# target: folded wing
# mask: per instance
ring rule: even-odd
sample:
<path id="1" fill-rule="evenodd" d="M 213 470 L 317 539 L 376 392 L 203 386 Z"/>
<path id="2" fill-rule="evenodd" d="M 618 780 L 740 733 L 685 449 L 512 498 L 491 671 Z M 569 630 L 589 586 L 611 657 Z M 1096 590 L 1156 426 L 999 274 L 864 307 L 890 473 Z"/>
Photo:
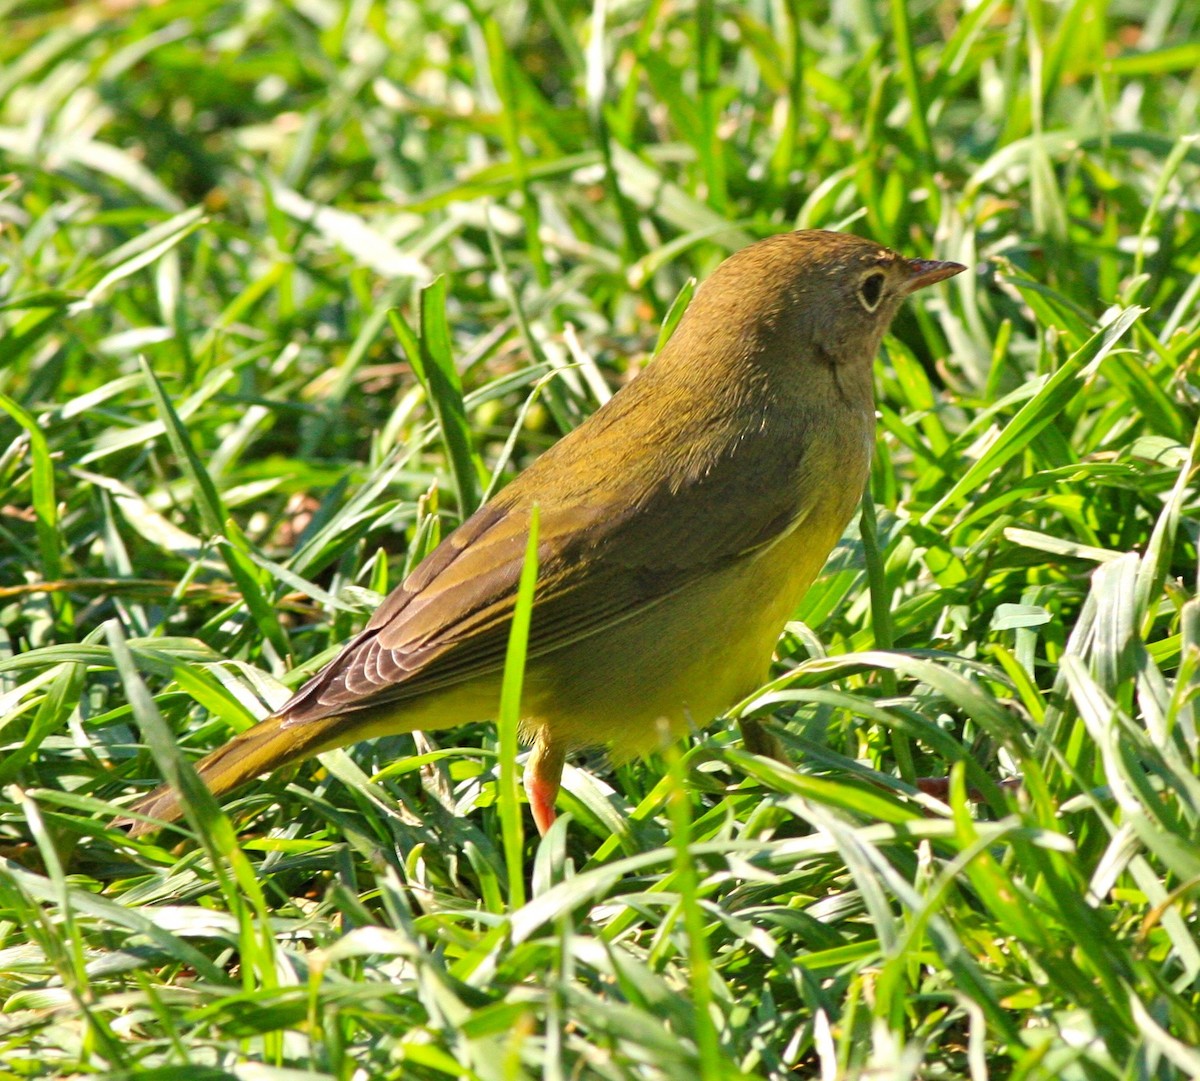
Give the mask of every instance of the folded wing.
<path id="1" fill-rule="evenodd" d="M 531 659 L 606 631 L 787 533 L 807 509 L 797 495 L 804 440 L 793 430 L 789 446 L 744 439 L 724 442 L 721 453 L 683 469 L 665 470 L 657 482 L 636 485 L 617 478 L 601 478 L 587 488 L 556 495 L 539 479 L 545 458 L 445 539 L 381 605 L 362 632 L 281 710 L 288 725 L 390 705 L 502 669 L 527 540 L 532 503 L 539 505 L 539 571 L 528 650 Z"/>

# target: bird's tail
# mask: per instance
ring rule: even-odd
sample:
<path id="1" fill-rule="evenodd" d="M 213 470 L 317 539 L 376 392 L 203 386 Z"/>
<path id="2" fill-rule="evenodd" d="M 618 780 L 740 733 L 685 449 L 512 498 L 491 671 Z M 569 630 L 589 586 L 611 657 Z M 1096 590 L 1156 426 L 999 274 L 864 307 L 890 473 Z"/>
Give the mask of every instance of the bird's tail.
<path id="1" fill-rule="evenodd" d="M 340 734 L 346 718 L 336 716 L 297 724 L 294 720 L 289 725 L 285 716 L 272 715 L 212 752 L 194 766 L 214 796 L 220 797 L 259 775 L 309 757 L 345 741 Z M 165 784 L 129 808 L 129 814 L 169 822 L 181 817 L 182 811 L 177 790 Z M 157 823 L 123 815 L 115 824 L 129 829 L 130 835 L 135 837 L 156 829 Z"/>

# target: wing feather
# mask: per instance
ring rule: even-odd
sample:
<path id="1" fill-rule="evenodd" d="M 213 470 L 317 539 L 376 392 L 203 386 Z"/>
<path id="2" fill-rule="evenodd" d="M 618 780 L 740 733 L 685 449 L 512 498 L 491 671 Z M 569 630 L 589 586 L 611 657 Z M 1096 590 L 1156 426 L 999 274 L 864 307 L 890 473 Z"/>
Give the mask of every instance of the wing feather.
<path id="1" fill-rule="evenodd" d="M 687 476 L 667 452 L 660 475 L 639 485 L 620 478 L 601 478 L 587 491 L 569 490 L 554 496 L 543 478 L 558 455 L 571 455 L 571 436 L 547 453 L 532 468 L 445 539 L 382 604 L 360 634 L 280 710 L 291 724 L 393 704 L 502 669 L 533 502 L 539 505 L 539 574 L 529 641 L 529 656 L 535 657 L 605 631 L 663 601 L 694 582 L 786 534 L 807 511 L 799 497 L 806 432 L 793 430 L 753 440 L 735 438 L 716 442 L 723 452 L 692 464 Z M 618 425 L 608 424 L 614 438 L 625 438 Z"/>

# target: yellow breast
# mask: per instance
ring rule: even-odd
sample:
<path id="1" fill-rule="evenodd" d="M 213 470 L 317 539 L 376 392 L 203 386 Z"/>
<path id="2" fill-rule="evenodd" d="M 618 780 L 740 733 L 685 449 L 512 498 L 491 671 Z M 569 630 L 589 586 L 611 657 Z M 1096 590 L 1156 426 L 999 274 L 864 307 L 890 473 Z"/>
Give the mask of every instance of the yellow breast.
<path id="1" fill-rule="evenodd" d="M 524 734 L 531 739 L 544 729 L 569 747 L 608 745 L 618 759 L 650 751 L 691 726 L 706 724 L 763 683 L 780 633 L 841 535 L 858 502 L 867 465 L 849 463 L 837 496 L 807 510 L 779 540 L 718 573 L 690 585 L 637 617 L 536 660 L 527 672 Z"/>

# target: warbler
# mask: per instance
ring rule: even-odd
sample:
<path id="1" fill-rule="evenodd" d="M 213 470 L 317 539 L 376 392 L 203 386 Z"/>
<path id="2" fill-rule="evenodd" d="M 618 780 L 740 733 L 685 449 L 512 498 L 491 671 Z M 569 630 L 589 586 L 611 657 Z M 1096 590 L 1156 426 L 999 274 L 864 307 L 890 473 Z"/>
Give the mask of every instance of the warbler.
<path id="1" fill-rule="evenodd" d="M 262 773 L 333 748 L 386 734 L 443 728 L 494 717 L 533 507 L 539 508 L 538 568 L 521 711 L 521 736 L 533 748 L 525 768 L 525 786 L 536 827 L 544 834 L 552 822 L 565 756 L 574 749 L 604 745 L 616 758 L 632 757 L 717 716 L 764 682 L 778 637 L 855 511 L 867 481 L 875 433 L 873 357 L 904 298 L 966 269 L 958 263 L 911 259 L 854 234 L 807 230 L 770 236 L 728 257 L 698 290 L 673 335 L 645 370 L 456 529 L 385 600 L 360 633 L 274 713 L 198 762 L 199 774 L 217 797 Z M 181 815 L 177 794 L 165 785 L 131 807 L 135 835 Z"/>

